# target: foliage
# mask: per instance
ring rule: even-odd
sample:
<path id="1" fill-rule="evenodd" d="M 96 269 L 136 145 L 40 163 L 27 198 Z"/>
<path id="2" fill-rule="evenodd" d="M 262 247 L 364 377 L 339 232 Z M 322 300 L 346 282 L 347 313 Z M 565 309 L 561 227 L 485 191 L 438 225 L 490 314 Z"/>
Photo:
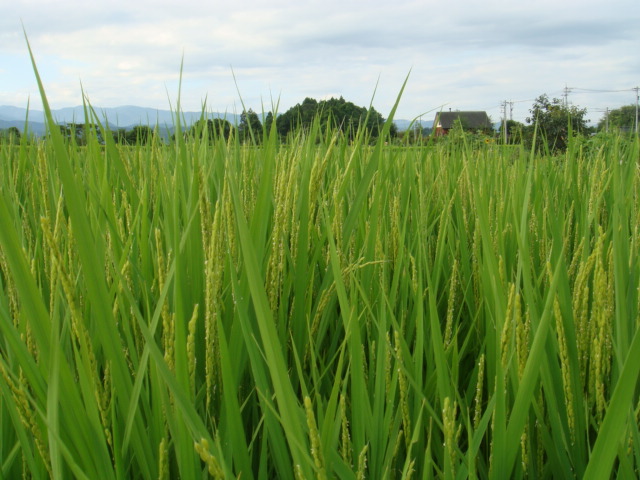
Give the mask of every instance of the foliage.
<path id="1" fill-rule="evenodd" d="M 513 145 L 521 144 L 523 142 L 524 134 L 526 127 L 523 123 L 513 120 L 507 120 L 506 124 L 507 130 L 506 129 L 507 135 L 506 139 L 508 144 Z M 498 141 L 504 144 L 505 136 L 505 131 L 504 133 L 505 126 L 503 121 L 500 125 L 498 132 Z"/>
<path id="2" fill-rule="evenodd" d="M 566 150 L 570 136 L 586 133 L 587 129 L 586 110 L 573 105 L 569 106 L 564 104 L 562 100 L 555 98 L 551 100 L 544 93 L 536 99 L 530 110 L 530 116 L 525 119 L 529 125 L 525 132 L 527 141 L 532 144 L 534 140 L 534 131 L 538 128 L 535 137 L 535 149 L 547 148 L 553 152 Z"/>
<path id="3" fill-rule="evenodd" d="M 470 131 L 468 126 L 467 126 L 464 118 L 459 117 L 454 120 L 451 128 L 446 136 L 448 141 L 458 141 L 462 139 L 467 137 L 467 135 Z"/>
<path id="4" fill-rule="evenodd" d="M 250 109 L 247 111 L 243 111 L 241 115 L 240 122 L 238 128 L 238 135 L 242 143 L 257 143 L 261 139 L 262 133 L 262 124 L 257 113 Z"/>
<path id="5" fill-rule="evenodd" d="M 111 132 L 111 134 L 115 142 L 120 144 L 129 145 L 148 144 L 153 140 L 156 134 L 152 128 L 146 125 L 137 125 L 130 129 L 121 128 L 115 131 Z M 104 143 L 101 140 L 100 143 Z"/>
<path id="6" fill-rule="evenodd" d="M 128 132 L 126 128 L 120 128 L 111 132 L 115 142 L 119 144 L 128 144 Z"/>
<path id="7" fill-rule="evenodd" d="M 302 103 L 296 105 L 277 117 L 276 123 L 278 132 L 282 138 L 286 138 L 289 133 L 299 128 L 309 128 L 316 115 L 318 108 L 318 103 L 315 99 L 307 97 L 303 101 Z"/>
<path id="8" fill-rule="evenodd" d="M 105 140 L 103 136 L 103 132 L 99 125 L 92 123 L 69 123 L 65 124 L 57 124 L 55 127 L 60 134 L 64 141 L 80 146 L 86 146 L 89 137 L 95 137 L 100 144 L 104 144 Z M 125 139 L 125 143 L 131 141 L 131 134 L 122 129 L 111 133 L 114 139 L 118 140 Z M 50 131 L 47 138 L 51 139 L 51 133 Z M 135 135 L 132 143 L 135 143 Z"/>
<path id="9" fill-rule="evenodd" d="M 628 105 L 610 111 L 607 116 L 603 117 L 598 123 L 597 130 L 604 130 L 608 127 L 610 129 L 616 129 L 627 132 L 634 131 L 636 124 L 636 104 Z"/>
<path id="10" fill-rule="evenodd" d="M 193 137 L 197 137 L 202 139 L 206 137 L 210 143 L 213 143 L 219 139 L 226 141 L 232 136 L 236 129 L 228 120 L 220 118 L 216 118 L 214 119 L 202 119 L 193 124 L 189 130 L 189 136 Z"/>
<path id="11" fill-rule="evenodd" d="M 333 128 L 341 132 L 349 139 L 353 139 L 357 131 L 361 128 L 365 129 L 372 138 L 378 137 L 384 122 L 382 115 L 373 108 L 359 107 L 341 97 L 318 101 L 308 97 L 300 104 L 294 106 L 277 118 L 277 128 L 280 135 L 284 138 L 291 132 L 299 128 L 309 129 L 316 118 L 318 118 L 322 129 Z M 392 125 L 389 133 L 393 136 L 397 135 L 397 127 Z"/>
<path id="12" fill-rule="evenodd" d="M 391 137 L 397 144 L 414 145 L 419 145 L 425 143 L 433 133 L 433 129 L 430 127 L 422 127 L 417 121 L 412 127 L 404 131 L 397 131 L 397 127 Z"/>
<path id="13" fill-rule="evenodd" d="M 64 140 L 68 142 L 73 142 L 77 145 L 81 146 L 86 144 L 85 131 L 85 123 L 69 123 L 67 124 L 60 124 L 57 126 Z"/>
<path id="14" fill-rule="evenodd" d="M 0 143 L 19 144 L 21 137 L 21 132 L 17 127 L 13 126 L 6 129 L 0 129 Z"/>
<path id="15" fill-rule="evenodd" d="M 146 125 L 136 125 L 128 132 L 127 137 L 127 141 L 130 145 L 143 144 L 149 143 L 154 135 L 154 132 L 152 128 Z"/>
<path id="16" fill-rule="evenodd" d="M 639 393 L 640 359 L 640 197 L 639 142 L 619 137 L 586 150 L 570 147 L 562 160 L 509 146 L 478 147 L 466 141 L 407 147 L 388 145 L 382 136 L 371 146 L 364 126 L 351 140 L 338 130 L 321 131 L 318 120 L 306 132 L 281 145 L 274 136 L 257 137 L 258 147 L 234 142 L 211 144 L 177 136 L 175 144 L 118 145 L 109 140 L 99 149 L 95 130 L 87 130 L 87 147 L 77 148 L 52 129 L 49 142 L 0 149 L 0 407 L 0 473 L 3 478 L 241 478 L 246 479 L 359 478 L 635 478 L 640 467 Z M 40 83 L 50 125 L 54 124 Z"/>
<path id="17" fill-rule="evenodd" d="M 274 116 L 272 112 L 268 112 L 265 118 L 264 127 L 266 132 L 270 132 L 272 128 L 274 121 Z"/>

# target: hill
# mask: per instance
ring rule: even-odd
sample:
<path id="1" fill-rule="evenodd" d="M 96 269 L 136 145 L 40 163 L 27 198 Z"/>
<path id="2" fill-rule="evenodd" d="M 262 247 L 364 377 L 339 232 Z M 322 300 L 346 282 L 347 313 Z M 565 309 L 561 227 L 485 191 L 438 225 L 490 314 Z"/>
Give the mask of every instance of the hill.
<path id="1" fill-rule="evenodd" d="M 164 110 L 134 106 L 121 106 L 108 108 L 94 108 L 100 121 L 108 124 L 111 130 L 122 128 L 130 129 L 138 125 L 156 126 L 171 131 L 175 128 L 175 113 L 169 110 Z M 28 117 L 30 131 L 39 136 L 46 132 L 45 123 L 45 116 L 43 111 L 10 106 L 0 106 L 0 130 L 14 126 L 22 132 Z M 52 113 L 56 123 L 62 124 L 69 123 L 83 123 L 85 118 L 83 106 L 72 107 L 52 110 Z M 181 112 L 181 122 L 183 126 L 190 126 L 202 117 L 202 112 Z M 205 117 L 212 119 L 217 118 L 224 118 L 235 124 L 239 123 L 240 115 L 216 112 L 208 112 Z"/>
<path id="2" fill-rule="evenodd" d="M 107 122 L 111 130 L 122 128 L 129 130 L 137 125 L 159 126 L 161 129 L 172 132 L 175 127 L 175 113 L 169 110 L 155 109 L 129 105 L 124 106 L 104 108 L 94 107 L 101 122 Z M 0 106 L 0 130 L 15 126 L 23 133 L 28 112 L 29 127 L 30 131 L 37 136 L 43 136 L 46 132 L 44 111 L 10 106 Z M 52 110 L 54 118 L 58 124 L 70 123 L 84 123 L 84 110 L 82 106 L 57 109 Z M 201 118 L 202 112 L 191 111 L 181 113 L 182 125 L 190 126 Z M 209 112 L 207 118 L 223 118 L 237 125 L 240 120 L 240 115 L 231 113 Z M 412 121 L 397 118 L 394 122 L 400 132 L 408 129 Z M 423 128 L 431 128 L 433 121 L 422 121 Z"/>

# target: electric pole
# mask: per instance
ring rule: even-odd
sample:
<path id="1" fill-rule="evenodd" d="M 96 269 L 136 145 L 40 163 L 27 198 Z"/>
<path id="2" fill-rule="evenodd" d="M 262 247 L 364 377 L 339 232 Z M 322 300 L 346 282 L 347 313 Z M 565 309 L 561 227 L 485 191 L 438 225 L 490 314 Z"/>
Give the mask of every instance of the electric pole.
<path id="1" fill-rule="evenodd" d="M 568 95 L 571 89 L 565 84 L 564 91 L 564 95 L 563 93 L 564 99 L 564 103 L 565 109 L 568 105 Z"/>
<path id="2" fill-rule="evenodd" d="M 635 90 L 636 94 L 636 101 L 635 130 L 636 135 L 638 135 L 638 114 L 639 100 L 640 98 L 639 93 L 640 87 L 636 86 L 636 87 L 632 89 Z"/>
<path id="3" fill-rule="evenodd" d="M 508 140 L 507 125 L 507 104 L 508 102 L 506 100 L 501 103 L 501 110 L 503 118 L 503 128 L 504 142 L 506 146 Z"/>

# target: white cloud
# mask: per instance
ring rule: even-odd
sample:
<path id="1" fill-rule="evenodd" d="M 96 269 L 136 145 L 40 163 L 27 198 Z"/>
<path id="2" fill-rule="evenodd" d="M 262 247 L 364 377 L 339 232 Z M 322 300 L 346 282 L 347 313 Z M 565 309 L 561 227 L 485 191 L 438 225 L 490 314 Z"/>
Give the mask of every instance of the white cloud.
<path id="1" fill-rule="evenodd" d="M 239 104 L 232 68 L 245 103 L 257 110 L 279 97 L 281 111 L 310 96 L 318 99 L 335 94 L 362 105 L 368 105 L 379 80 L 374 106 L 384 114 L 388 113 L 409 69 L 412 73 L 397 115 L 408 118 L 447 102 L 453 108 L 485 109 L 496 118 L 501 100 L 531 99 L 544 92 L 558 94 L 565 85 L 598 89 L 629 89 L 640 83 L 639 39 L 636 32 L 640 14 L 636 0 L 607 2 L 583 1 L 498 2 L 494 0 L 449 2 L 445 8 L 435 2 L 401 1 L 396 2 L 332 0 L 293 3 L 281 0 L 218 4 L 188 0 L 173 3 L 167 0 L 127 2 L 119 0 L 105 4 L 74 1 L 15 0 L 11 12 L 0 19 L 0 64 L 6 72 L 0 80 L 0 103 L 24 106 L 25 98 L 37 96 L 22 30 L 22 19 L 45 83 L 50 103 L 59 107 L 81 103 L 80 80 L 93 103 L 104 107 L 125 104 L 164 107 L 177 95 L 181 61 L 184 55 L 182 99 L 184 108 L 198 110 L 205 96 L 212 109 L 230 110 Z M 635 101 L 634 92 L 571 97 L 585 105 L 614 107 Z M 513 113 L 523 119 L 530 104 L 522 102 Z"/>

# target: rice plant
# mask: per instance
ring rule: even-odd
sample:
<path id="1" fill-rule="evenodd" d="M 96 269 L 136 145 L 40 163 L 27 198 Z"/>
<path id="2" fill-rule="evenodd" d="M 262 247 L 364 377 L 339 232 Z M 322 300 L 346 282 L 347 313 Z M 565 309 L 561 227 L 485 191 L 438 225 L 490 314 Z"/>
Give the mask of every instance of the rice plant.
<path id="1" fill-rule="evenodd" d="M 0 473 L 2 478 L 322 478 L 637 478 L 640 452 L 638 379 L 640 371 L 639 148 L 638 141 L 619 138 L 571 144 L 565 154 L 554 157 L 462 141 L 404 147 L 387 144 L 384 132 L 375 142 L 361 131 L 352 140 L 316 124 L 281 143 L 275 131 L 253 132 L 264 137 L 258 146 L 242 145 L 237 138 L 176 137 L 176 142 L 120 146 L 92 131 L 83 147 L 67 144 L 53 128 L 45 142 L 0 145 Z M 87 104 L 86 123 L 100 124 Z"/>

